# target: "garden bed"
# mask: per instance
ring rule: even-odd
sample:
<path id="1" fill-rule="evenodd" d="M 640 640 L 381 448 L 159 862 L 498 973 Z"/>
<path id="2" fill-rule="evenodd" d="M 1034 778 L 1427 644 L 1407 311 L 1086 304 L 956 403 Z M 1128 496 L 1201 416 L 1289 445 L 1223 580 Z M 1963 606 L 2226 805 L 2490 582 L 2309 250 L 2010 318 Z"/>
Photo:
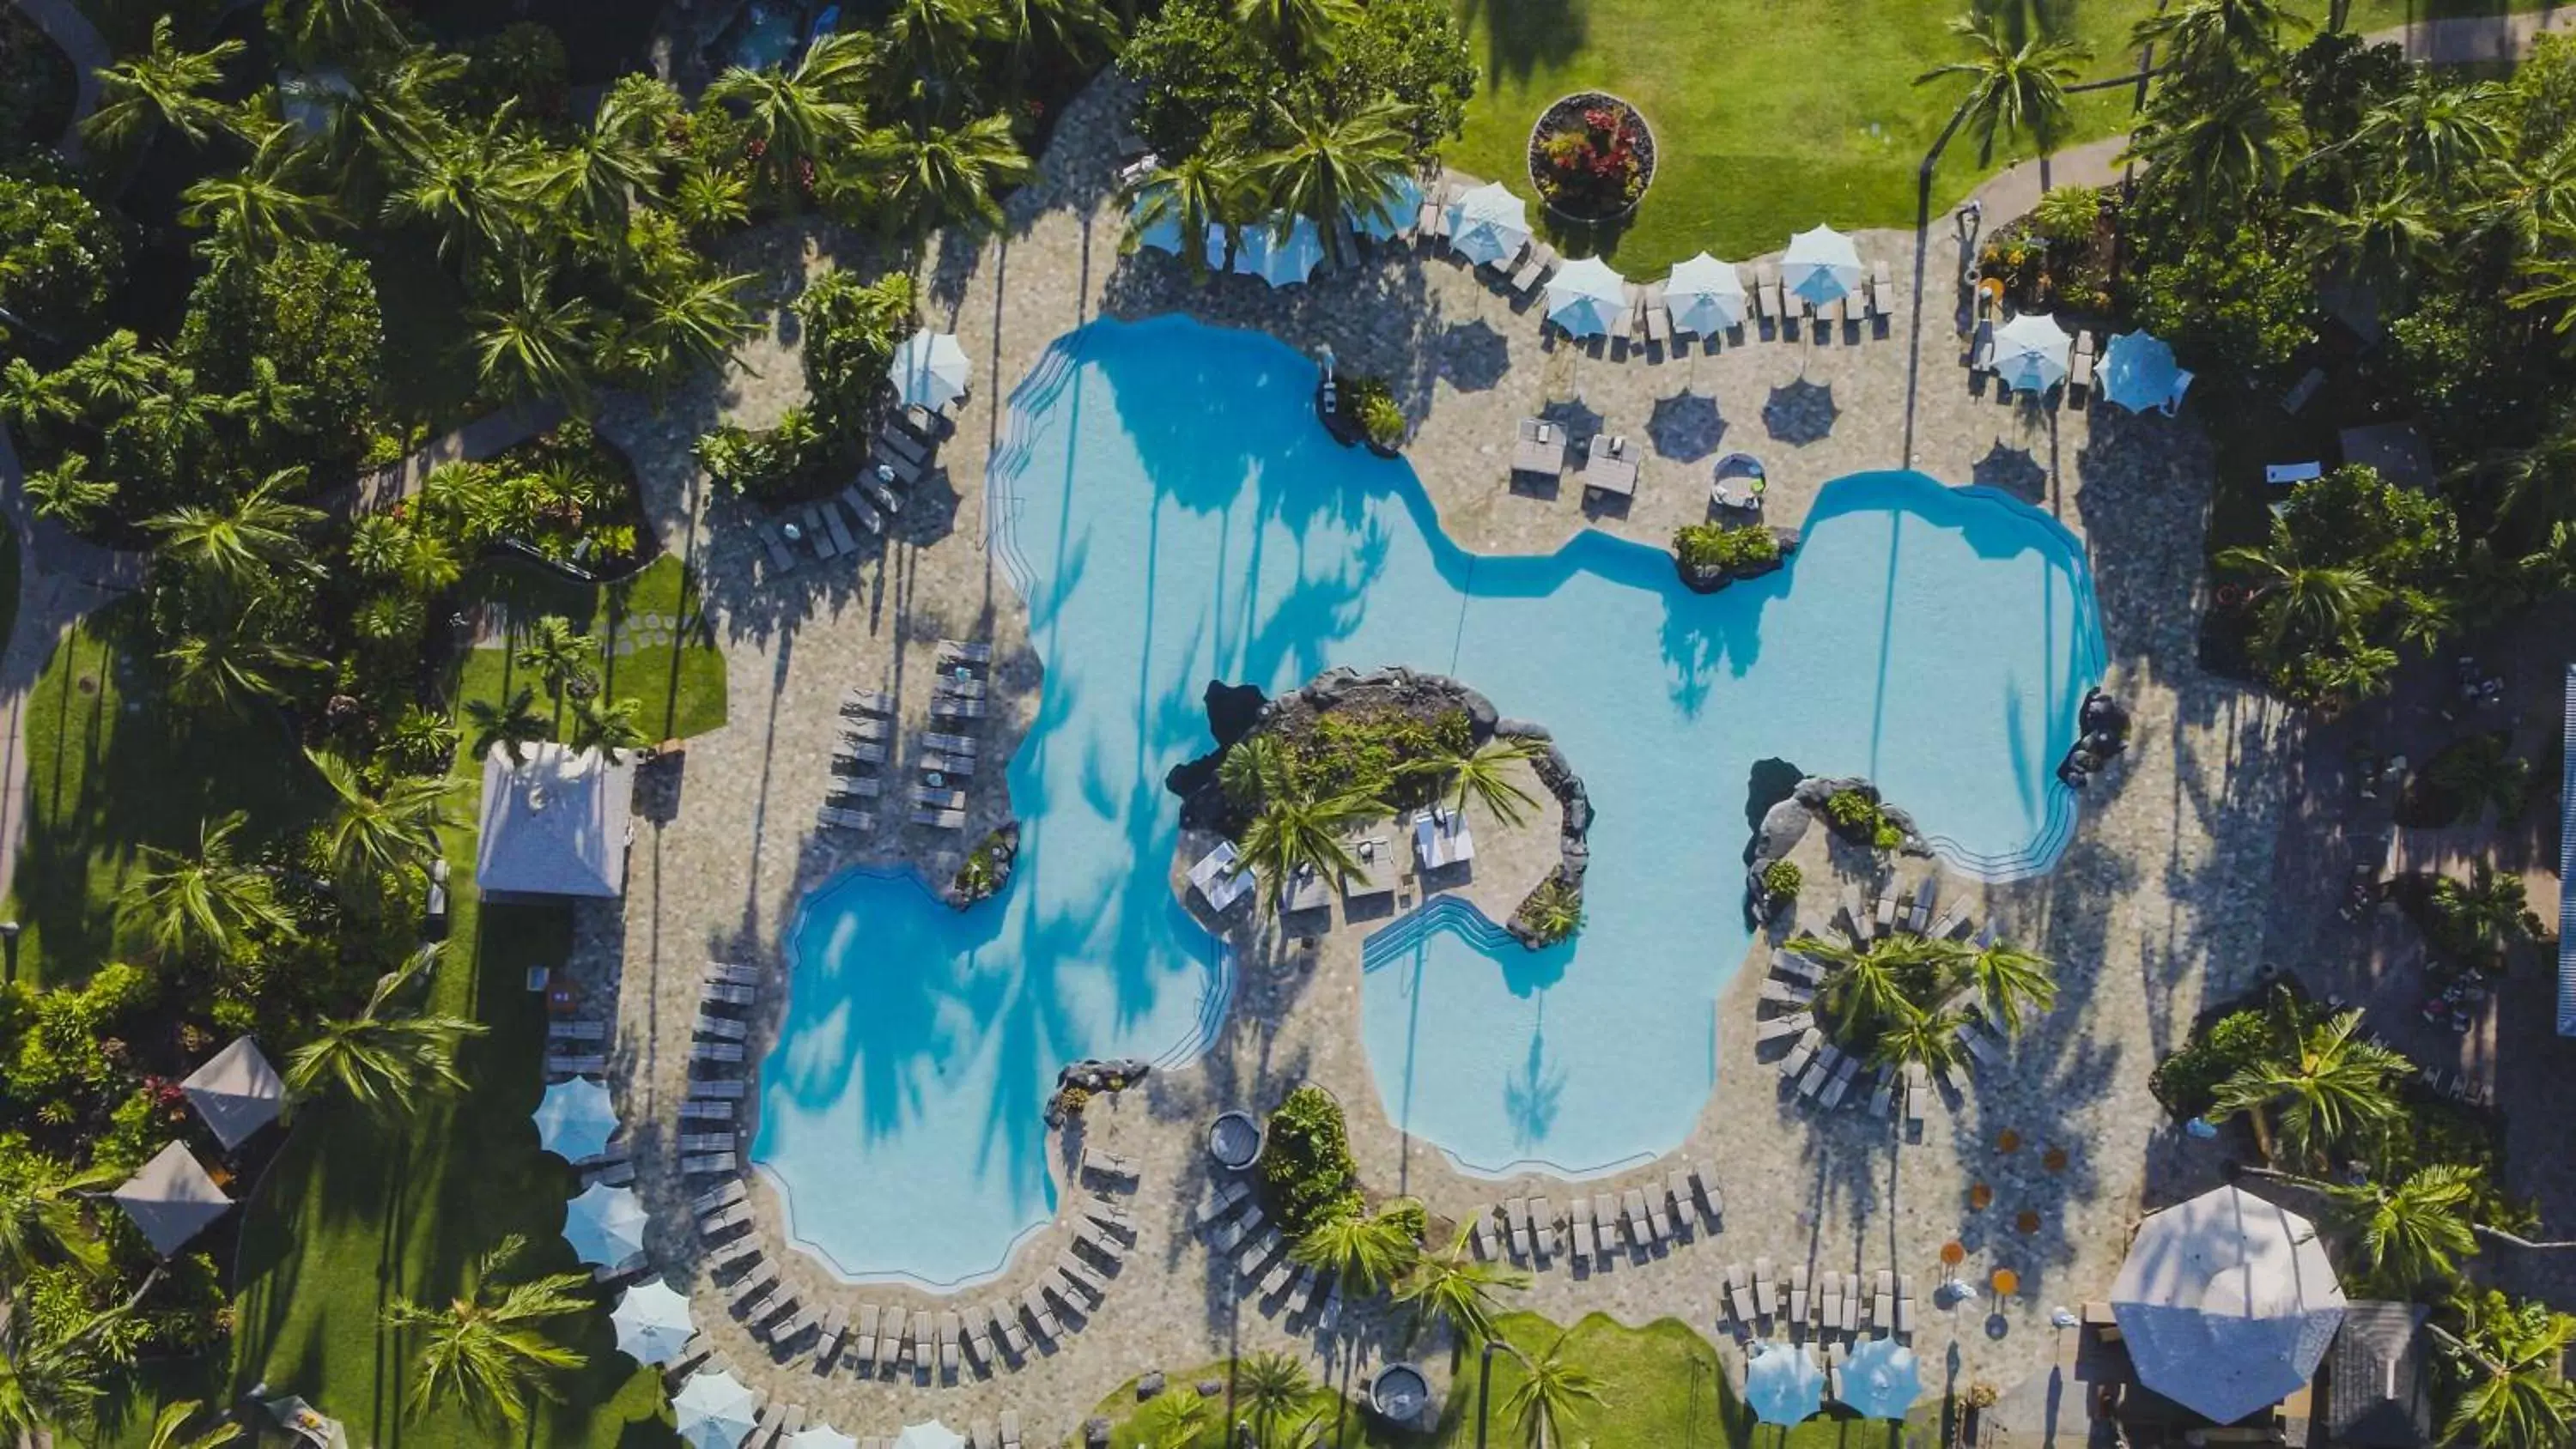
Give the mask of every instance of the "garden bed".
<path id="1" fill-rule="evenodd" d="M 1527 155 L 1528 175 L 1544 206 L 1555 215 L 1575 223 L 1592 224 L 1622 220 L 1633 212 L 1654 179 L 1656 150 L 1652 132 L 1636 105 L 1605 92 L 1586 91 L 1560 98 L 1544 111 L 1530 133 Z"/>
<path id="2" fill-rule="evenodd" d="M 629 576 L 653 559 L 659 546 L 643 507 L 634 466 L 622 450 L 576 419 L 480 463 L 507 497 L 522 526 L 501 540 L 499 545 L 586 583 Z"/>

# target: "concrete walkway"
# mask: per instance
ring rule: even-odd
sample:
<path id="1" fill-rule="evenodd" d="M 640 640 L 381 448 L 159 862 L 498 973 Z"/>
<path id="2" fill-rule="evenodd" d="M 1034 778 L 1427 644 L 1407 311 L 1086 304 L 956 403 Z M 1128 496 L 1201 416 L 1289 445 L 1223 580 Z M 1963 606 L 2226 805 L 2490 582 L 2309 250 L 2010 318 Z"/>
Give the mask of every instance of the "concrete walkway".
<path id="1" fill-rule="evenodd" d="M 104 37 L 71 0 L 5 0 L 28 17 L 65 52 L 73 63 L 76 85 L 75 105 L 57 149 L 76 166 L 83 162 L 84 150 L 77 128 L 95 109 L 99 96 L 98 70 L 112 63 L 112 51 Z"/>

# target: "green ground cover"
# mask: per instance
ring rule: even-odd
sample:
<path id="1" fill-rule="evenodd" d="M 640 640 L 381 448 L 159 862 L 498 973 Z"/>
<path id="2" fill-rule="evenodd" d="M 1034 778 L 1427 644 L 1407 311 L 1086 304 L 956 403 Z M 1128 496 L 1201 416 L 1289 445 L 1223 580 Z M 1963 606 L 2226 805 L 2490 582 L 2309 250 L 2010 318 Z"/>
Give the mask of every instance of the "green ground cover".
<path id="1" fill-rule="evenodd" d="M 526 621 L 544 614 L 560 614 L 602 642 L 599 669 L 604 699 L 632 697 L 642 702 L 639 724 L 652 739 L 683 738 L 721 726 L 727 715 L 727 684 L 722 654 L 697 631 L 700 605 L 695 585 L 681 561 L 666 554 L 626 582 L 586 587 L 529 564 L 507 563 L 481 571 L 466 587 L 471 601 L 505 604 L 515 620 Z M 501 700 L 514 688 L 537 685 L 504 648 L 479 648 L 471 651 L 464 665 L 460 699 Z M 682 643 L 643 646 L 622 658 L 609 647 L 615 627 L 629 616 L 653 612 L 683 620 Z"/>
<path id="2" fill-rule="evenodd" d="M 1449 163 L 1530 195 L 1525 158 L 1529 128 L 1550 102 L 1572 91 L 1606 89 L 1640 106 L 1657 138 L 1659 172 L 1628 226 L 1594 234 L 1540 223 L 1559 244 L 1608 255 L 1632 276 L 1648 276 L 1702 249 L 1730 259 L 1778 250 L 1792 232 L 1825 222 L 1839 228 L 1911 226 L 1916 215 L 1918 165 L 1950 116 L 1965 81 L 1915 86 L 1915 76 L 1966 53 L 1944 27 L 1968 2 L 1891 4 L 1884 0 L 1809 0 L 1790 7 L 1736 0 L 1563 0 L 1546 4 L 1460 0 L 1484 79 Z M 2125 37 L 2153 0 L 2005 0 L 2022 9 L 2022 23 L 2090 45 L 2085 79 L 2107 79 L 2136 64 Z M 2527 0 L 2354 0 L 2351 24 L 2365 32 L 2433 16 L 2537 8 Z M 1935 210 L 1955 204 L 1986 175 L 2030 154 L 2026 141 L 1981 166 L 1973 137 L 1954 138 L 1934 179 Z M 2124 131 L 2135 91 L 2125 87 L 2075 97 L 2073 143 Z"/>

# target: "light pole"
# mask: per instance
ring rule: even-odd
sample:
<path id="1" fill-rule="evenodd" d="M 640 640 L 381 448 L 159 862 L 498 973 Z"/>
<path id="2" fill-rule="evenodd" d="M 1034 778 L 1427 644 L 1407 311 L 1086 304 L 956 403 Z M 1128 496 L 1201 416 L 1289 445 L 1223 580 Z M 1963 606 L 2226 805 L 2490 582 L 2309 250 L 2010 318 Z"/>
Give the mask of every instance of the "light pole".
<path id="1" fill-rule="evenodd" d="M 1480 1369 L 1477 1405 L 1477 1449 L 1487 1449 L 1487 1421 L 1491 1364 L 1496 1351 L 1505 1346 L 1500 1339 L 1489 1339 L 1483 1347 L 1480 1357 Z"/>

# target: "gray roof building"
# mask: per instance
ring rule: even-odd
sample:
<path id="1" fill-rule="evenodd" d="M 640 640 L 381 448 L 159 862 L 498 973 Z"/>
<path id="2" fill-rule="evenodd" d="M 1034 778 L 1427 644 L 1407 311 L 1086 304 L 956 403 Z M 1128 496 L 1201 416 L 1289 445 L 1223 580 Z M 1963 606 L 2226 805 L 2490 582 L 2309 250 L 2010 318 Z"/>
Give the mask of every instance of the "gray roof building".
<path id="1" fill-rule="evenodd" d="M 126 1212 L 158 1255 L 166 1258 L 177 1251 L 233 1205 L 185 1145 L 175 1141 L 168 1144 L 133 1177 L 109 1194 Z"/>
<path id="2" fill-rule="evenodd" d="M 2433 1420 L 2421 1326 L 2429 1310 L 2421 1305 L 2382 1301 L 2350 1302 L 2328 1356 L 2324 1410 L 2325 1443 L 2355 1449 L 2416 1449 L 2431 1442 Z"/>
<path id="3" fill-rule="evenodd" d="M 485 760 L 476 881 L 486 897 L 533 896 L 615 897 L 623 894 L 635 768 L 632 758 L 612 759 L 597 750 L 577 753 L 559 743 L 529 746 L 525 762 L 515 765 L 497 744 Z"/>
<path id="4" fill-rule="evenodd" d="M 238 1038 L 181 1082 L 180 1087 L 220 1143 L 230 1151 L 281 1114 L 285 1090 L 280 1077 L 250 1036 Z"/>

